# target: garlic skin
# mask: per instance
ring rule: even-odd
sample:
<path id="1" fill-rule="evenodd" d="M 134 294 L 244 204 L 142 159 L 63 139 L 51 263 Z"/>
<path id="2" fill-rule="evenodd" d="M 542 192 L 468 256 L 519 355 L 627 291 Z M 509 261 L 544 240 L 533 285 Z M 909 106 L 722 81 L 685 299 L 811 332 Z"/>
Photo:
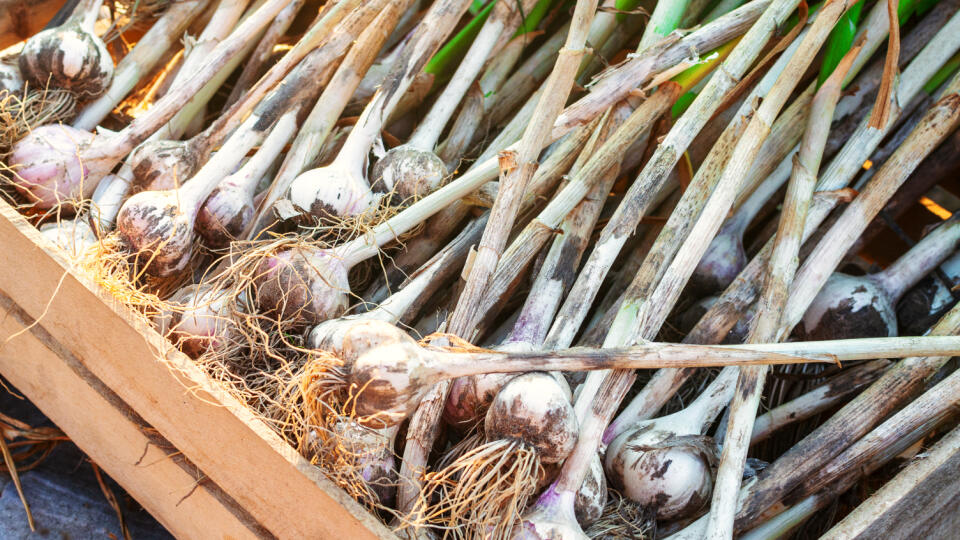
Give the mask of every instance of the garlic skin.
<path id="1" fill-rule="evenodd" d="M 185 269 L 189 262 L 194 240 L 194 226 L 196 212 L 181 208 L 181 197 L 177 190 L 166 191 L 144 191 L 130 197 L 123 205 L 117 217 L 117 230 L 128 247 L 127 251 L 134 254 L 143 264 L 147 264 L 146 271 L 157 277 L 169 277 Z"/>
<path id="2" fill-rule="evenodd" d="M 356 466 L 362 479 L 380 504 L 390 508 L 395 502 L 397 479 L 396 461 L 392 447 L 393 430 L 376 430 L 363 426 L 352 420 L 337 421 L 331 430 L 341 446 L 345 458 L 352 461 L 351 465 Z"/>
<path id="3" fill-rule="evenodd" d="M 77 258 L 100 241 L 86 219 L 80 218 L 48 223 L 40 226 L 39 230 L 41 234 L 69 254 L 72 258 Z"/>
<path id="4" fill-rule="evenodd" d="M 158 191 L 174 189 L 183 184 L 193 176 L 197 168 L 196 154 L 189 149 L 186 142 L 173 140 L 148 140 L 133 150 L 130 157 L 132 169 L 134 174 L 133 187 L 133 192 L 146 191 Z"/>
<path id="5" fill-rule="evenodd" d="M 915 336 L 923 335 L 927 330 L 933 326 L 943 313 L 955 304 L 956 300 L 950 290 L 960 279 L 960 253 L 956 253 L 941 264 L 939 268 L 950 281 L 949 286 L 936 274 L 930 274 L 909 290 L 897 304 L 896 308 L 900 335 Z"/>
<path id="6" fill-rule="evenodd" d="M 601 517 L 608 498 L 607 482 L 599 454 L 593 457 L 588 471 L 580 488 L 576 493 L 575 506 L 575 515 L 580 526 L 585 529 Z"/>
<path id="7" fill-rule="evenodd" d="M 731 232 L 731 225 L 727 225 L 714 237 L 690 278 L 689 287 L 699 296 L 705 296 L 719 293 L 725 290 L 749 262 L 746 255 L 741 235 Z"/>
<path id="8" fill-rule="evenodd" d="M 573 408 L 566 395 L 551 375 L 543 372 L 532 372 L 515 377 L 502 388 L 488 410 L 484 423 L 484 432 L 488 440 L 508 439 L 519 440 L 535 448 L 541 461 L 545 463 L 557 463 L 566 458 L 576 444 L 579 426 Z"/>
<path id="9" fill-rule="evenodd" d="M 870 276 L 852 276 L 836 272 L 830 276 L 823 287 L 811 303 L 802 319 L 802 335 L 808 340 L 819 340 L 876 337 L 892 337 L 898 335 L 898 326 L 893 304 L 887 292 Z"/>
<path id="10" fill-rule="evenodd" d="M 72 21 L 58 27 L 41 31 L 30 38 L 25 44 L 18 61 L 20 70 L 24 77 L 35 88 L 45 88 L 49 87 L 70 90 L 81 100 L 93 99 L 103 94 L 111 84 L 114 72 L 114 64 L 105 44 L 100 38 L 83 28 L 78 21 Z"/>
<path id="11" fill-rule="evenodd" d="M 513 540 L 589 540 L 587 536 L 577 522 L 574 509 L 574 494 L 566 491 L 558 492 L 555 486 L 551 486 L 540 495 L 537 501 L 527 512 L 514 532 Z"/>
<path id="12" fill-rule="evenodd" d="M 606 450 L 605 467 L 612 486 L 630 499 L 651 509 L 660 520 L 680 519 L 691 516 L 709 503 L 713 486 L 709 462 L 699 449 L 684 444 L 670 445 L 671 440 L 677 438 L 677 430 L 673 429 L 669 417 L 642 422 L 618 436 Z"/>
<path id="13" fill-rule="evenodd" d="M 252 198 L 248 197 L 245 191 L 235 184 L 226 181 L 214 189 L 201 208 L 197 218 L 197 229 L 207 247 L 216 250 L 228 248 L 232 241 L 240 237 L 253 218 L 255 209 Z"/>
<path id="14" fill-rule="evenodd" d="M 348 279 L 348 270 L 341 259 L 334 254 L 323 250 L 307 250 L 300 248 L 291 248 L 269 257 L 260 263 L 254 278 L 256 303 L 261 311 L 279 317 L 285 321 L 298 321 L 304 324 L 313 325 L 340 316 L 348 306 L 347 296 L 350 291 Z"/>
<path id="15" fill-rule="evenodd" d="M 64 125 L 44 125 L 33 129 L 13 145 L 7 164 L 15 173 L 15 188 L 40 209 L 50 209 L 64 202 L 85 198 L 91 194 L 96 186 L 84 181 L 96 171 L 97 163 L 79 159 L 79 152 L 96 138 L 91 133 Z"/>
<path id="16" fill-rule="evenodd" d="M 420 150 L 409 146 L 404 145 L 389 150 L 374 166 L 372 173 L 377 187 L 386 191 L 392 191 L 396 199 L 401 202 L 420 198 L 429 194 L 442 186 L 448 174 L 446 166 L 442 160 L 432 152 Z"/>
<path id="17" fill-rule="evenodd" d="M 452 381 L 442 414 L 445 424 L 460 431 L 467 431 L 484 419 L 486 412 L 502 387 L 517 375 L 516 373 L 490 373 L 460 377 Z"/>
<path id="18" fill-rule="evenodd" d="M 169 301 L 180 308 L 169 313 L 169 320 L 166 329 L 172 342 L 178 346 L 180 350 L 192 358 L 197 358 L 209 350 L 226 346 L 231 336 L 230 330 L 232 326 L 229 312 L 226 305 L 228 299 L 223 292 L 209 285 L 199 285 L 193 284 L 180 289 Z"/>
<path id="19" fill-rule="evenodd" d="M 292 181 L 289 193 L 292 204 L 315 217 L 321 218 L 328 217 L 346 218 L 359 215 L 378 204 L 383 195 L 373 193 L 364 179 L 346 168 L 333 164 L 333 165 L 310 170 L 303 173 Z"/>

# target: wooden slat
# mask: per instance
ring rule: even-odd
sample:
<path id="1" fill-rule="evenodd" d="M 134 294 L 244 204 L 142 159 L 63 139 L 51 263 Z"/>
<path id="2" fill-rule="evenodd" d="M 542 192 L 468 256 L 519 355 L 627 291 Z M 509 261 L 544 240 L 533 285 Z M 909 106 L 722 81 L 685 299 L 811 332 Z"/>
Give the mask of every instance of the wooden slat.
<path id="1" fill-rule="evenodd" d="M 242 539 L 262 537 L 264 532 L 244 511 L 226 497 L 164 439 L 152 430 L 109 389 L 79 365 L 73 365 L 69 354 L 61 356 L 51 349 L 61 349 L 39 325 L 26 329 L 32 321 L 22 320 L 9 297 L 0 296 L 0 357 L 0 372 L 44 412 L 85 452 L 113 478 L 118 482 L 172 533 L 181 538 L 229 538 Z"/>
<path id="2" fill-rule="evenodd" d="M 879 538 L 886 540 L 907 540 L 925 538 L 957 538 L 960 525 L 960 491 L 956 488 L 960 482 L 960 428 L 955 428 L 924 454 L 918 457 L 895 477 L 833 527 L 821 539 L 838 540 L 867 540 Z"/>
<path id="3" fill-rule="evenodd" d="M 91 372 L 143 417 L 263 526 L 278 538 L 336 538 L 349 530 L 352 540 L 395 537 L 383 524 L 335 486 L 241 404 L 207 378 L 189 358 L 170 348 L 164 339 L 110 295 L 80 275 L 69 272 L 69 261 L 9 206 L 0 204 L 0 252 L 9 262 L 0 265 L 0 290 L 41 325 Z"/>

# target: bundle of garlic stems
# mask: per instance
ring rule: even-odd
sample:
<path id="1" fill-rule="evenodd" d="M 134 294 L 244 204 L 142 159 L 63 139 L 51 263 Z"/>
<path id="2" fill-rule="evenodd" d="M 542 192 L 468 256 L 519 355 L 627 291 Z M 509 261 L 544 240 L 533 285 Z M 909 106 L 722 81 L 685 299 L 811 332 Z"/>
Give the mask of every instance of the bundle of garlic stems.
<path id="1" fill-rule="evenodd" d="M 299 0 L 186 0 L 169 5 L 130 49 L 103 45 L 101 0 L 80 0 L 47 29 L 10 50 L 19 56 L 0 92 L 0 128 L 7 119 L 5 94 L 49 88 L 71 93 L 80 111 L 64 124 L 30 125 L 4 144 L 2 192 L 77 264 L 148 317 L 160 332 L 354 497 L 409 536 L 580 538 L 609 526 L 608 490 L 615 490 L 643 512 L 643 521 L 676 538 L 773 538 L 808 520 L 829 527 L 836 520 L 814 514 L 863 479 L 890 479 L 887 463 L 923 438 L 952 428 L 957 376 L 948 358 L 960 352 L 960 294 L 955 292 L 960 224 L 946 187 L 960 125 L 960 0 L 805 4 L 792 0 L 718 1 L 556 0 L 337 0 L 317 5 Z M 856 512 L 833 533 L 867 525 L 865 512 Z M 907 246 L 877 246 L 876 237 L 897 234 Z M 922 213 L 934 227 L 899 222 Z"/>
<path id="2" fill-rule="evenodd" d="M 164 53 L 179 40 L 184 30 L 210 3 L 206 0 L 192 0 L 184 2 L 175 2 L 151 27 L 132 50 L 117 64 L 112 82 L 99 98 L 87 104 L 80 112 L 71 124 L 75 128 L 87 131 L 91 130 L 101 123 L 138 83 L 141 79 L 150 73 L 162 58 Z M 231 20 L 231 12 L 238 18 L 246 2 L 219 2 L 223 7 L 223 12 L 219 6 L 208 27 L 212 30 L 212 35 L 200 35 L 200 52 L 198 59 L 202 57 L 211 40 L 222 39 L 222 31 L 229 32 L 236 21 L 236 17 Z M 184 73 L 193 73 L 182 69 L 188 65 L 184 57 L 181 69 Z M 222 19 L 222 25 L 213 21 Z M 200 65 L 194 64 L 194 69 Z"/>
<path id="3" fill-rule="evenodd" d="M 274 48 L 287 31 L 305 3 L 305 0 L 292 0 L 274 19 L 272 23 L 266 30 L 254 49 L 236 81 L 224 106 L 228 107 L 237 101 L 256 81 L 262 75 L 261 70 L 274 52 Z"/>
<path id="4" fill-rule="evenodd" d="M 755 0 L 675 41 L 661 48 L 649 49 L 608 72 L 591 87 L 591 92 L 567 108 L 555 124 L 554 131 L 561 130 L 565 131 L 603 112 L 606 107 L 622 98 L 623 90 L 636 83 L 625 81 L 646 81 L 655 74 L 685 63 L 690 50 L 711 50 L 742 34 L 759 16 L 767 2 Z M 425 236 L 423 242 L 447 236 L 466 214 L 467 206 L 453 205 L 440 214 L 430 225 L 436 232 Z M 468 173 L 477 170 L 481 164 L 490 164 L 495 155 L 519 138 L 519 131 L 515 136 L 502 137 L 513 128 L 507 126 L 473 165 Z M 538 93 L 534 94 L 521 111 L 514 115 L 513 125 L 520 130 L 527 124 L 537 102 Z M 413 239 L 410 252 L 428 253 L 437 248 L 429 245 L 418 246 L 420 239 Z M 407 269 L 416 268 L 429 254 L 419 259 L 413 256 L 402 259 Z M 508 80 L 501 95 L 510 96 L 520 94 L 505 90 L 511 85 Z M 530 80 L 525 76 L 520 80 Z M 500 109 L 495 105 L 494 111 Z"/>
<path id="5" fill-rule="evenodd" d="M 762 268 L 770 252 L 767 246 L 741 273 L 688 334 L 683 340 L 688 343 L 717 343 L 723 340 L 729 330 L 754 299 L 763 275 Z M 819 177 L 816 190 L 836 190 L 847 184 L 863 162 L 882 139 L 882 134 L 865 126 L 867 120 L 862 120 L 860 129 L 847 142 L 824 172 Z M 649 387 L 654 394 L 636 398 L 636 402 L 645 404 L 645 408 L 657 410 L 692 372 L 687 371 L 659 373 Z M 908 76 L 927 80 L 952 52 L 928 45 L 904 72 Z M 832 205 L 814 205 L 808 214 L 803 235 L 804 242 L 831 210 Z M 920 84 L 912 83 L 899 89 L 900 99 L 907 100 L 919 90 Z M 952 16 L 950 22 L 957 23 L 957 16 Z"/>
<path id="6" fill-rule="evenodd" d="M 922 392 L 927 380 L 948 361 L 949 357 L 918 357 L 904 358 L 889 369 L 876 381 L 763 471 L 755 484 L 743 488 L 742 505 L 737 514 L 737 531 L 751 528 L 766 518 L 779 514 L 783 508 L 773 508 L 789 492 L 804 484 L 808 479 L 817 475 L 821 467 L 848 451 L 857 452 L 859 441 L 867 442 L 870 433 L 889 417 L 891 423 L 898 417 L 910 416 L 908 412 L 911 405 L 902 406 Z M 950 335 L 960 330 L 960 309 L 955 307 L 930 330 L 930 335 Z M 704 532 L 707 519 L 705 516 L 680 532 L 675 538 L 700 538 Z M 934 393 L 929 396 L 940 401 L 933 407 L 951 406 L 955 398 L 945 399 Z M 931 415 L 920 418 L 912 417 L 913 421 L 925 422 L 936 416 Z M 917 408 L 927 408 L 929 404 L 915 401 Z M 887 396 L 883 403 L 872 403 L 881 396 Z M 918 436 L 924 435 L 930 429 L 924 429 Z M 838 458 L 836 462 L 841 468 L 848 463 L 841 464 Z M 900 412 L 890 418 L 892 413 L 902 408 Z M 913 444 L 908 439 L 906 445 Z"/>
<path id="7" fill-rule="evenodd" d="M 747 266 L 721 296 L 720 300 L 708 311 L 688 336 L 689 341 L 707 343 L 721 338 L 740 315 L 732 316 L 735 312 L 739 313 L 754 300 L 758 290 L 754 288 L 762 271 L 763 260 L 769 255 L 769 248 L 764 248 Z M 859 127 L 848 137 L 840 150 L 820 176 L 816 187 L 816 191 L 832 191 L 846 186 L 877 147 L 888 131 L 871 129 L 862 122 Z M 902 78 L 896 93 L 898 102 L 909 103 L 921 88 L 923 83 L 930 78 L 955 50 L 953 44 L 946 34 L 940 33 L 938 28 L 938 32 L 934 37 L 938 43 L 944 43 L 945 49 L 926 46 L 902 73 L 912 79 Z M 829 212 L 824 210 L 809 213 L 804 241 L 826 217 Z M 951 15 L 947 24 L 960 24 L 955 15 Z"/>
<path id="8" fill-rule="evenodd" d="M 763 130 L 763 124 L 772 125 L 772 119 L 796 84 L 798 75 L 807 66 L 836 20 L 847 7 L 836 3 L 824 7 L 818 14 L 811 28 L 756 112 L 746 123 L 745 135 L 739 139 L 717 185 L 700 187 L 695 179 L 651 251 L 665 251 L 660 257 L 647 256 L 653 263 L 648 270 L 642 266 L 607 336 L 605 345 L 622 344 L 638 336 L 649 337 L 658 330 L 692 270 L 683 258 L 698 259 L 722 215 L 729 208 L 739 180 L 739 171 L 745 168 L 738 161 L 743 158 L 748 164 L 768 132 Z M 613 391 L 612 399 L 618 401 L 632 381 L 631 372 L 612 372 L 601 384 L 597 383 L 581 392 L 580 401 L 586 395 L 592 397 Z M 602 429 L 597 429 L 608 422 L 594 407 L 592 415 L 583 414 L 584 424 L 582 431 L 591 436 L 578 440 L 578 446 L 597 447 Z M 588 450 L 575 450 L 565 465 L 557 484 L 566 487 L 564 473 L 570 472 L 572 478 L 580 480 Z M 718 78 L 714 78 L 680 121 L 693 113 Z M 736 53 L 750 41 L 750 33 L 760 28 L 759 22 L 747 35 L 728 60 L 739 59 Z M 673 223 L 677 217 L 697 216 L 695 223 Z M 714 194 L 699 204 L 696 195 L 702 191 L 704 195 Z M 687 199 L 693 203 L 687 212 L 680 211 Z M 669 167 L 674 166 L 677 154 L 673 153 Z M 658 148 L 658 152 L 668 146 L 666 139 Z M 603 245 L 602 239 L 594 251 L 599 251 Z M 675 126 L 668 136 L 679 133 Z M 696 234 L 701 227 L 708 232 Z M 606 413 L 609 408 L 601 408 L 601 413 Z M 656 163 L 656 153 L 650 163 Z M 693 229 L 688 236 L 683 232 Z M 664 177 L 664 172 L 654 173 Z M 644 170 L 652 170 L 649 164 Z M 771 6 L 769 13 L 776 12 Z"/>

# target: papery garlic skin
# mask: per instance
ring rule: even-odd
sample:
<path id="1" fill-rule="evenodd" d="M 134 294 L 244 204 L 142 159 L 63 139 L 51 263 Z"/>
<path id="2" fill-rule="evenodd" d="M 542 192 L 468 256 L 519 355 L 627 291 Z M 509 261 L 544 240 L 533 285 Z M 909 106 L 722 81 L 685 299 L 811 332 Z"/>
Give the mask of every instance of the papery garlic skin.
<path id="1" fill-rule="evenodd" d="M 94 134 L 64 125 L 44 125 L 33 129 L 25 136 L 14 144 L 7 163 L 15 174 L 14 181 L 18 190 L 40 209 L 50 209 L 64 202 L 79 200 L 92 193 L 95 186 L 89 181 L 97 164 L 80 159 L 80 150 L 94 141 Z"/>
<path id="2" fill-rule="evenodd" d="M 84 29 L 78 22 L 69 22 L 61 26 L 41 31 L 27 41 L 19 57 L 19 67 L 24 77 L 34 88 L 59 88 L 71 91 L 81 100 L 88 100 L 102 95 L 110 85 L 114 72 L 114 64 L 105 44 L 100 38 Z"/>

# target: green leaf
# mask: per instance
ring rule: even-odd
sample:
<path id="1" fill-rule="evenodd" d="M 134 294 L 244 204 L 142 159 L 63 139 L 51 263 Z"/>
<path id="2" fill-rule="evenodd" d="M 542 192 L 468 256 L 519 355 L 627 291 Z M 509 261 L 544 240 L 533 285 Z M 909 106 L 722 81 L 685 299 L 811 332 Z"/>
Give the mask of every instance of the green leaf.
<path id="1" fill-rule="evenodd" d="M 472 42 L 480 30 L 497 0 L 491 0 L 468 24 L 440 49 L 426 65 L 424 71 L 435 76 L 440 79 L 451 76 L 457 64 L 461 61 Z"/>
<path id="2" fill-rule="evenodd" d="M 915 12 L 919 15 L 923 15 L 933 7 L 940 0 L 919 0 L 915 2 Z"/>
<path id="3" fill-rule="evenodd" d="M 829 37 L 824 58 L 818 77 L 818 87 L 824 83 L 850 49 L 857 33 L 857 26 L 864 2 L 860 1 L 849 9 L 837 22 Z"/>
<path id="4" fill-rule="evenodd" d="M 640 4 L 640 0 L 616 0 L 614 6 L 616 10 L 627 12 L 635 10 Z M 617 22 L 623 22 L 627 16 L 625 14 L 621 14 L 617 13 L 616 18 Z"/>
<path id="5" fill-rule="evenodd" d="M 676 119 L 683 114 L 692 103 L 698 94 L 692 90 L 679 97 L 672 107 L 671 112 L 672 118 Z"/>
<path id="6" fill-rule="evenodd" d="M 923 90 L 928 94 L 932 94 L 950 77 L 960 68 L 960 52 L 949 59 L 931 78 L 923 87 Z"/>
<path id="7" fill-rule="evenodd" d="M 538 27 L 543 18 L 549 11 L 555 0 L 539 0 L 534 6 L 529 13 L 526 14 L 521 24 L 514 35 L 516 37 L 525 34 L 534 30 Z"/>

